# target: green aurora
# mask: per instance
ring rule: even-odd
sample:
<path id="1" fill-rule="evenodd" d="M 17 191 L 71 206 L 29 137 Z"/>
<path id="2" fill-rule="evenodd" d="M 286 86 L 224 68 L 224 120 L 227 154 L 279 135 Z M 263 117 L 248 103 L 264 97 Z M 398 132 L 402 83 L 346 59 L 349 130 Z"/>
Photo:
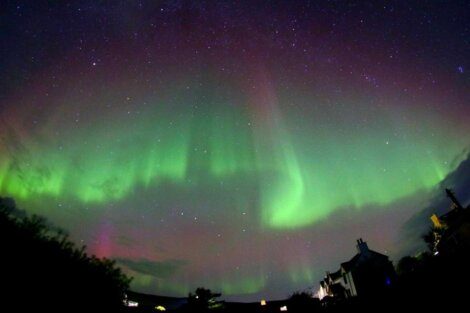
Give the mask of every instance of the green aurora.
<path id="1" fill-rule="evenodd" d="M 334 128 L 344 117 L 345 111 L 334 114 L 335 122 L 330 124 L 318 117 L 318 125 L 301 126 L 289 125 L 289 115 L 293 116 L 296 112 L 286 112 L 287 119 L 283 120 L 279 106 L 269 104 L 263 108 L 262 116 L 246 104 L 225 104 L 212 111 L 209 105 L 195 109 L 182 101 L 176 111 L 164 101 L 155 101 L 153 109 L 142 112 L 129 124 L 112 111 L 109 117 L 101 121 L 95 120 L 85 127 L 66 127 L 63 132 L 53 136 L 47 135 L 47 129 L 56 128 L 64 129 L 62 118 L 55 118 L 45 129 L 21 138 L 11 125 L 4 136 L 0 161 L 0 192 L 21 199 L 44 197 L 74 199 L 88 204 L 118 201 L 130 196 L 136 188 L 157 188 L 161 182 L 170 182 L 185 188 L 206 181 L 224 181 L 230 184 L 235 178 L 242 177 L 259 191 L 260 222 L 263 227 L 276 228 L 291 228 L 302 227 L 319 221 L 337 209 L 348 206 L 358 208 L 372 204 L 385 205 L 419 190 L 434 187 L 460 161 L 448 162 L 458 154 L 459 144 L 445 143 L 449 148 L 442 150 L 439 144 L 444 142 L 445 133 L 437 133 L 428 139 L 425 132 L 418 133 L 411 127 L 394 131 L 386 109 L 374 113 L 376 122 L 364 128 L 356 127 L 354 117 L 336 132 Z M 250 200 L 250 196 L 240 193 L 237 197 L 236 210 L 242 210 Z M 359 109 L 358 115 L 367 114 Z"/>

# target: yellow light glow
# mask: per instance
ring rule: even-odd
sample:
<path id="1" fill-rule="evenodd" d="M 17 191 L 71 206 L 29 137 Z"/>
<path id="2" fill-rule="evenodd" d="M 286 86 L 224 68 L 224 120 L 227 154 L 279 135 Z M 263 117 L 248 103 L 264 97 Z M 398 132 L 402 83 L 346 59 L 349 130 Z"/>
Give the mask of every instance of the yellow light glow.
<path id="1" fill-rule="evenodd" d="M 264 300 L 261 300 L 260 304 L 262 305 L 260 306 L 264 306 L 268 303 L 265 302 L 267 301 L 263 299 Z"/>
<path id="2" fill-rule="evenodd" d="M 166 308 L 163 306 L 159 305 L 154 308 L 158 311 L 166 311 Z"/>
<path id="3" fill-rule="evenodd" d="M 431 219 L 433 223 L 436 228 L 442 228 L 442 224 L 439 218 L 436 214 L 433 214 L 431 217 Z"/>

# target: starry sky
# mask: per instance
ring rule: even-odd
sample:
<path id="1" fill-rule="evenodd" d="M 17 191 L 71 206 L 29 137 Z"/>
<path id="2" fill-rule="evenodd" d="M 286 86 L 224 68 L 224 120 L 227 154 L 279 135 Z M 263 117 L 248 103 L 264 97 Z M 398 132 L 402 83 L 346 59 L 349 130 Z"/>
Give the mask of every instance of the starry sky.
<path id="1" fill-rule="evenodd" d="M 361 236 L 375 250 L 390 255 L 394 260 L 418 247 L 419 234 L 402 231 L 404 226 L 434 199 L 442 184 L 468 157 L 470 142 L 469 70 L 470 6 L 465 1 L 23 1 L 4 1 L 0 5 L 0 195 L 14 197 L 21 208 L 32 214 L 40 214 L 70 233 L 71 238 L 94 254 L 115 259 L 131 277 L 133 290 L 163 295 L 183 296 L 200 285 L 221 292 L 226 299 L 247 300 L 283 298 L 295 291 L 316 287 L 326 270 L 335 270 L 338 264 L 355 255 L 354 241 Z"/>

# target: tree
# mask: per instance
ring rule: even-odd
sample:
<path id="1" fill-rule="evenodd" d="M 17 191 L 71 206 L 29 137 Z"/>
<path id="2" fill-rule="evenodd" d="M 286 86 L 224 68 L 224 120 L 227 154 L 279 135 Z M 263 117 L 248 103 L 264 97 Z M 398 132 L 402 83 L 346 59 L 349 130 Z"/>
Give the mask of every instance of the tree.
<path id="1" fill-rule="evenodd" d="M 310 292 L 306 291 L 297 291 L 292 294 L 289 298 L 289 302 L 288 307 L 289 311 L 294 312 L 309 312 L 320 307 L 320 303 L 318 298 L 314 298 Z"/>
<path id="2" fill-rule="evenodd" d="M 125 293 L 129 287 L 130 279 L 124 275 L 112 260 L 99 258 L 87 255 L 85 247 L 77 248 L 65 232 L 49 226 L 44 218 L 37 216 L 28 216 L 22 211 L 18 210 L 12 198 L 0 198 L 0 245 L 3 251 L 0 264 L 3 273 L 1 277 L 2 287 L 2 299 L 8 299 L 2 305 L 14 305 L 14 311 L 44 311 L 48 312 L 81 311 L 97 310 L 118 312 L 123 309 L 123 301 Z"/>
<path id="3" fill-rule="evenodd" d="M 222 302 L 215 300 L 222 295 L 219 293 L 214 293 L 209 289 L 200 287 L 196 289 L 195 294 L 189 293 L 188 298 L 188 304 L 190 311 L 195 312 L 205 312 L 212 309 L 222 308 Z"/>

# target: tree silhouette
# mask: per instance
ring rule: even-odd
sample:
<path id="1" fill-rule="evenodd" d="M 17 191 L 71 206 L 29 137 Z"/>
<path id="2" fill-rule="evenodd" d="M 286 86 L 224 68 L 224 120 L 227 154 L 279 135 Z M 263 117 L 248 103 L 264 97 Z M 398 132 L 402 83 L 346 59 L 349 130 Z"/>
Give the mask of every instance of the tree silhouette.
<path id="1" fill-rule="evenodd" d="M 221 303 L 215 299 L 222 295 L 219 293 L 214 293 L 209 289 L 200 287 L 196 289 L 195 294 L 189 293 L 188 298 L 188 304 L 190 312 L 206 312 L 211 309 L 217 309 L 222 307 Z"/>
<path id="2" fill-rule="evenodd" d="M 310 311 L 308 312 L 314 311 L 320 308 L 320 303 L 318 298 L 314 298 L 310 292 L 304 291 L 297 291 L 290 296 L 289 301 L 288 308 L 290 312 L 303 312 Z"/>
<path id="3" fill-rule="evenodd" d="M 2 289 L 2 298 L 7 300 L 2 304 L 13 306 L 15 311 L 21 312 L 25 311 L 70 312 L 96 310 L 118 312 L 123 309 L 123 301 L 125 293 L 129 286 L 130 279 L 125 276 L 112 260 L 99 258 L 87 255 L 84 247 L 77 248 L 65 232 L 48 226 L 44 218 L 36 216 L 29 217 L 22 211 L 18 210 L 12 198 L 0 198 L 0 244 L 3 251 L 0 264 L 3 273 L 1 277 Z"/>
<path id="4" fill-rule="evenodd" d="M 416 272 L 420 265 L 420 261 L 415 257 L 410 256 L 406 256 L 399 260 L 399 261 L 396 268 L 397 268 L 397 273 L 402 276 L 405 275 L 410 275 L 411 273 Z"/>

